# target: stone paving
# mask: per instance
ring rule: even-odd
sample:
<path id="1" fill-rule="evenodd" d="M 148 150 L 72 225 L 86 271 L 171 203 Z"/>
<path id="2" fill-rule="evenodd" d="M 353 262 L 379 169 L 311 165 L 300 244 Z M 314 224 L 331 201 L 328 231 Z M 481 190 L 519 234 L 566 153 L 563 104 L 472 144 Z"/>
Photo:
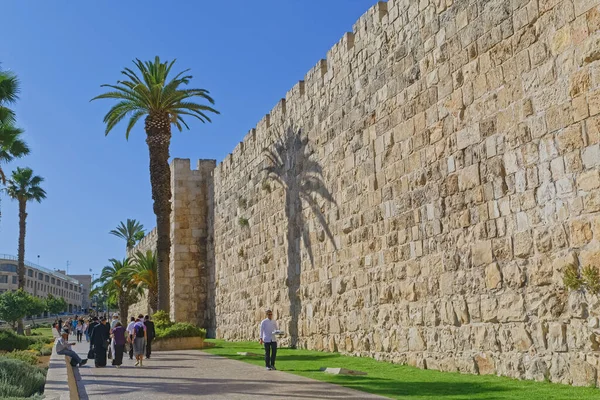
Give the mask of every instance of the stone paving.
<path id="1" fill-rule="evenodd" d="M 209 354 L 195 350 L 155 352 L 150 360 L 145 360 L 143 368 L 134 367 L 134 361 L 125 356 L 123 367 L 117 369 L 109 365 L 105 368 L 95 368 L 92 359 L 89 365 L 79 369 L 79 388 L 81 399 L 111 398 L 124 400 L 133 399 L 236 399 L 373 399 L 383 399 L 381 397 L 331 384 L 317 381 L 279 371 L 267 371 L 261 367 Z M 84 357 L 88 345 L 84 343 L 76 350 Z"/>

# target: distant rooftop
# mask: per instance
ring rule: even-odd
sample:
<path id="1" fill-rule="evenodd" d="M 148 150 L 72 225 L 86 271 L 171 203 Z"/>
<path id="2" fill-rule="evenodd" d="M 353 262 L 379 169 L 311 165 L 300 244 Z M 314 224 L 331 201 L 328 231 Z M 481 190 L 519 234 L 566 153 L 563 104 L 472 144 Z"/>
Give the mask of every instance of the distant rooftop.
<path id="1" fill-rule="evenodd" d="M 25 266 L 31 268 L 36 269 L 41 271 L 52 275 L 68 282 L 79 285 L 80 283 L 79 281 L 60 272 L 46 268 L 38 264 L 25 260 Z M 0 254 L 0 260 L 18 261 L 18 257 L 13 255 L 5 254 Z"/>

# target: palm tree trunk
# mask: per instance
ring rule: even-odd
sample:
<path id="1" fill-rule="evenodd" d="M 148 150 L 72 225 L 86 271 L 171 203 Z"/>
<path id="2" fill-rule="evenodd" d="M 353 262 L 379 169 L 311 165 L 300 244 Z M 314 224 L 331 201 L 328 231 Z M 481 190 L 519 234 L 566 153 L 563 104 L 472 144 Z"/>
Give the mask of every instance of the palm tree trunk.
<path id="1" fill-rule="evenodd" d="M 157 292 L 154 290 L 150 289 L 149 291 L 148 289 L 148 301 L 149 307 L 152 313 L 156 312 L 158 310 L 157 305 L 158 307 L 158 299 Z"/>
<path id="2" fill-rule="evenodd" d="M 157 258 L 158 280 L 158 309 L 169 313 L 170 303 L 169 262 L 171 244 L 170 237 L 171 191 L 171 173 L 168 161 L 169 157 L 169 148 L 171 136 L 169 114 L 159 114 L 151 113 L 146 117 L 145 124 L 150 161 L 150 177 L 152 189 L 152 195 L 154 202 L 153 208 L 157 219 Z"/>
<path id="3" fill-rule="evenodd" d="M 122 292 L 119 296 L 118 304 L 119 310 L 119 319 L 123 325 L 124 326 L 126 327 L 128 323 L 128 311 L 129 305 L 127 301 L 126 301 L 124 297 L 125 297 L 123 293 Z"/>
<path id="4" fill-rule="evenodd" d="M 27 215 L 26 210 L 26 201 L 19 199 L 19 230 L 18 253 L 18 289 L 25 289 L 25 267 L 24 263 L 25 255 L 25 246 L 26 224 L 26 219 Z M 18 322 L 17 331 L 18 334 L 23 335 L 24 333 L 23 320 L 19 318 Z"/>

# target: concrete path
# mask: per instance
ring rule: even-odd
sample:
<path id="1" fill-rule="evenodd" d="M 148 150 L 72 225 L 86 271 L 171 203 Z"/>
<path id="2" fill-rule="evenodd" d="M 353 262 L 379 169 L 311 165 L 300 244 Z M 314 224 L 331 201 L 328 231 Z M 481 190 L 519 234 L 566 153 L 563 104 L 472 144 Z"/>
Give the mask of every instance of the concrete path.
<path id="1" fill-rule="evenodd" d="M 266 371 L 264 368 L 238 361 L 224 358 L 195 350 L 185 351 L 155 352 L 150 360 L 145 360 L 143 368 L 134 367 L 135 360 L 130 360 L 126 354 L 122 368 L 110 367 L 110 359 L 106 368 L 95 368 L 93 362 L 79 369 L 79 374 L 81 378 L 79 387 L 81 399 L 142 399 L 146 400 L 159 399 L 310 399 L 343 399 L 347 400 L 382 399 L 381 397 L 331 384 L 317 381 L 279 371 Z M 75 347 L 85 358 L 87 345 L 83 343 Z"/>

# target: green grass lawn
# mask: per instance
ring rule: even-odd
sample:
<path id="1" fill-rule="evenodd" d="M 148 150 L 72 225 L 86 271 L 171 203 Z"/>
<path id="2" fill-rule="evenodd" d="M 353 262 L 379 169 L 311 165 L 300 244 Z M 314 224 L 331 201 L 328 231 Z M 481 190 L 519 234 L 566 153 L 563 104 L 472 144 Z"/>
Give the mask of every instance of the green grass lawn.
<path id="1" fill-rule="evenodd" d="M 277 366 L 278 370 L 340 385 L 355 389 L 396 399 L 446 399 L 450 400 L 461 399 L 475 399 L 498 400 L 502 399 L 537 400 L 565 400 L 600 399 L 600 389 L 573 387 L 566 385 L 517 380 L 494 376 L 481 376 L 425 370 L 412 367 L 377 361 L 371 358 L 349 357 L 335 353 L 279 348 L 277 355 Z M 209 353 L 263 366 L 264 362 L 262 357 L 237 356 L 236 352 L 250 352 L 263 354 L 262 347 L 256 342 L 230 342 L 210 339 L 206 341 L 216 346 L 203 350 Z M 321 367 L 340 367 L 368 372 L 368 376 L 346 376 L 330 375 L 319 371 Z"/>
<path id="2" fill-rule="evenodd" d="M 33 332 L 31 333 L 37 337 L 42 337 L 53 338 L 52 329 L 53 328 L 33 328 L 31 331 Z"/>

